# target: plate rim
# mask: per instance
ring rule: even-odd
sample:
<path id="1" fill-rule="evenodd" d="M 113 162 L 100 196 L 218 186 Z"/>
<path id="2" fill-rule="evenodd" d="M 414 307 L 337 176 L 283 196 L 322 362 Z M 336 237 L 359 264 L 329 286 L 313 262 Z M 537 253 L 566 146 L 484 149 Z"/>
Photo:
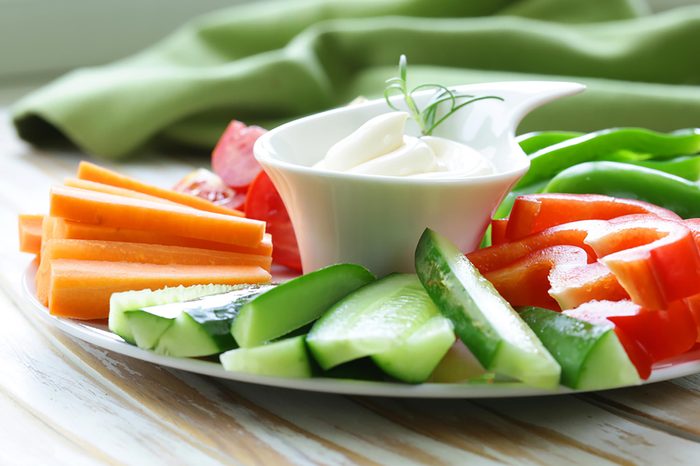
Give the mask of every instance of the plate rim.
<path id="1" fill-rule="evenodd" d="M 161 355 L 130 344 L 108 330 L 104 324 L 57 317 L 50 314 L 47 308 L 36 297 L 34 280 L 37 269 L 37 261 L 32 261 L 22 274 L 22 296 L 33 312 L 22 311 L 30 318 L 38 316 L 41 321 L 73 337 L 104 349 L 146 362 L 175 369 L 238 382 L 305 391 L 344 395 L 407 398 L 441 398 L 445 399 L 510 398 L 559 395 L 602 391 L 598 390 L 574 390 L 560 385 L 556 390 L 549 390 L 528 386 L 519 382 L 503 383 L 439 383 L 405 384 L 398 382 L 386 382 L 314 377 L 310 378 L 288 378 L 257 375 L 225 370 L 219 363 L 192 358 L 181 358 Z M 609 390 L 634 387 L 700 373 L 700 347 L 678 359 L 669 361 L 654 368 L 650 377 L 640 384 L 617 387 Z"/>

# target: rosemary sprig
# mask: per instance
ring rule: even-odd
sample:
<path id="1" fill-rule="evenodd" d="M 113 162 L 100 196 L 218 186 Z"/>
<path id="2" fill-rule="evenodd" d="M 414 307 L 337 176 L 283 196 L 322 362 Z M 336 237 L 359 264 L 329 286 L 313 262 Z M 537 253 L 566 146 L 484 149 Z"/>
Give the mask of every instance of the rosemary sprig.
<path id="1" fill-rule="evenodd" d="M 390 97 L 397 94 L 402 95 L 409 113 L 419 126 L 423 135 L 430 136 L 439 125 L 456 112 L 465 106 L 481 100 L 494 99 L 504 101 L 501 97 L 492 95 L 486 96 L 476 96 L 461 93 L 439 84 L 422 84 L 409 90 L 407 83 L 407 61 L 406 56 L 402 54 L 399 61 L 399 76 L 391 78 L 386 81 L 387 86 L 384 91 L 384 96 L 388 106 L 397 111 L 401 110 L 392 103 Z M 434 89 L 435 93 L 423 109 L 418 106 L 413 96 L 415 92 L 428 89 Z"/>

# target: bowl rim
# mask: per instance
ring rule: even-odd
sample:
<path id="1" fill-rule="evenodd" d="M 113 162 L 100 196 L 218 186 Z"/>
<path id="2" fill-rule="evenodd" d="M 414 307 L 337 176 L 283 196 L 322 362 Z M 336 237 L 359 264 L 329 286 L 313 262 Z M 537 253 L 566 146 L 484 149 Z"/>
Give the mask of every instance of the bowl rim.
<path id="1" fill-rule="evenodd" d="M 272 147 L 272 140 L 281 132 L 289 130 L 301 125 L 313 123 L 328 116 L 346 112 L 358 112 L 365 108 L 384 102 L 384 98 L 377 98 L 352 106 L 334 108 L 302 117 L 283 124 L 265 133 L 255 142 L 253 150 L 255 159 L 265 168 L 271 167 L 301 175 L 312 176 L 334 180 L 361 181 L 383 184 L 436 185 L 447 185 L 476 184 L 497 182 L 506 179 L 516 179 L 523 175 L 530 167 L 530 160 L 515 141 L 515 125 L 509 129 L 507 136 L 512 140 L 514 149 L 519 150 L 521 155 L 513 168 L 505 171 L 499 171 L 489 174 L 482 174 L 471 176 L 448 176 L 431 178 L 411 177 L 354 173 L 323 169 L 298 164 L 277 158 L 271 155 L 278 152 Z M 504 86 L 513 87 L 527 85 L 558 84 L 574 84 L 569 82 L 557 81 L 508 81 L 502 82 L 478 83 L 454 86 L 450 88 L 457 89 L 469 88 L 470 90 L 487 89 L 491 86 Z M 418 97 L 433 92 L 428 90 L 417 93 Z M 393 96 L 392 100 L 401 100 L 400 96 Z M 387 112 L 391 110 L 387 105 Z"/>

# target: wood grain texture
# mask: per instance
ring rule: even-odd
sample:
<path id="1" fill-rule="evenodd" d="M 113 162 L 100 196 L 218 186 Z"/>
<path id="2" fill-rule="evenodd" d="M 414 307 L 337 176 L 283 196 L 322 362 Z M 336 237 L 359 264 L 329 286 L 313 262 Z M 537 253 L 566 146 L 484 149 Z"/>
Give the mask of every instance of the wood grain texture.
<path id="1" fill-rule="evenodd" d="M 700 457 L 700 375 L 631 389 L 602 392 L 589 395 L 490 400 L 408 400 L 316 394 L 231 382 L 164 368 L 99 349 L 45 325 L 24 308 L 20 285 L 21 275 L 31 258 L 17 252 L 16 214 L 46 211 L 49 185 L 73 174 L 81 157 L 71 153 L 50 153 L 32 149 L 15 140 L 4 115 L 0 115 L 0 156 L 3 162 L 0 204 L 0 306 L 3 317 L 0 338 L 0 464 L 218 465 L 321 464 L 508 464 L 517 465 L 631 464 L 697 465 Z M 201 161 L 180 158 L 156 159 L 115 167 L 125 172 L 167 187 Z"/>

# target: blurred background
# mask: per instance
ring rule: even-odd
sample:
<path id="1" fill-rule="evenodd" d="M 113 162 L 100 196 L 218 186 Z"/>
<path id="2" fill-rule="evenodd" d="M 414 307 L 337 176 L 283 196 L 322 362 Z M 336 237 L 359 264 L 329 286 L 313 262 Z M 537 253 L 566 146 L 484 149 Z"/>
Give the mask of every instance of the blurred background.
<path id="1" fill-rule="evenodd" d="M 236 4 L 260 1 L 256 0 L 0 0 L 0 91 L 12 89 L 12 95 L 17 94 L 20 89 L 30 89 L 48 81 L 76 67 L 103 64 L 132 54 L 160 39 L 188 20 L 198 15 Z M 648 6 L 654 13 L 686 5 L 700 4 L 699 0 L 648 0 Z M 284 3 L 291 0 L 278 0 L 279 8 L 284 8 Z"/>

